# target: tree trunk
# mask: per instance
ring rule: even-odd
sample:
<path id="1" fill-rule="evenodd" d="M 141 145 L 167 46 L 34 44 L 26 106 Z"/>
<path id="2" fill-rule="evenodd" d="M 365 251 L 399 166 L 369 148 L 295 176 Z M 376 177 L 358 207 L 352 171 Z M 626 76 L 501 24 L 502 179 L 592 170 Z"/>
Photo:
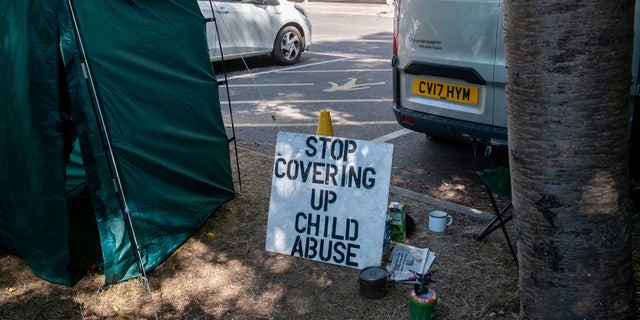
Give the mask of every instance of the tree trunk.
<path id="1" fill-rule="evenodd" d="M 530 1 L 503 0 L 507 84 L 509 141 L 515 228 L 518 237 L 521 319 L 623 319 L 635 317 L 633 270 L 631 255 L 631 226 L 629 200 L 628 159 L 628 127 L 634 16 L 634 0 L 546 0 Z"/>

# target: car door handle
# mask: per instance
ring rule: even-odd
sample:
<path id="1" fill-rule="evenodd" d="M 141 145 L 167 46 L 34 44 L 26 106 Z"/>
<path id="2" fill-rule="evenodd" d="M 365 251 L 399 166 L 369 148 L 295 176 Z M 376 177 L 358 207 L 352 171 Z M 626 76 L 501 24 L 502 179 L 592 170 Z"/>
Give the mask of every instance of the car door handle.
<path id="1" fill-rule="evenodd" d="M 223 7 L 218 7 L 215 11 L 218 13 L 228 13 L 230 12 L 227 8 Z"/>

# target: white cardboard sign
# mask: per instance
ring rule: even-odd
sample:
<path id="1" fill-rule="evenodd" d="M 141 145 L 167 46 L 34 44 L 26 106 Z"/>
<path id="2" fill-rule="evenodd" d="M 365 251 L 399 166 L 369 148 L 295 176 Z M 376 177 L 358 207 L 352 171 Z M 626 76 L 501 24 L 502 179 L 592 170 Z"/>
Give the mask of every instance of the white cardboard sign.
<path id="1" fill-rule="evenodd" d="M 329 136 L 307 135 L 279 131 L 276 145 L 265 250 L 327 263 L 360 269 L 381 263 L 393 148 L 391 144 L 350 139 Z"/>

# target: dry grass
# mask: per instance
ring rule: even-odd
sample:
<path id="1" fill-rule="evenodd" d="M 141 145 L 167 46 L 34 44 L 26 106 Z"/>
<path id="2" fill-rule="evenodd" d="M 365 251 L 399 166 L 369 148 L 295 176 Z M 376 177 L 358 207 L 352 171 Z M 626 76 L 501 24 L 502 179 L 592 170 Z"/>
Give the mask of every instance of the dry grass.
<path id="1" fill-rule="evenodd" d="M 315 262 L 264 251 L 271 178 L 272 155 L 240 149 L 243 193 L 215 212 L 202 228 L 157 269 L 148 274 L 154 304 L 138 280 L 131 280 L 99 290 L 105 280 L 102 276 L 89 272 L 72 288 L 48 283 L 34 276 L 20 258 L 4 253 L 0 254 L 0 319 L 153 319 L 155 311 L 161 319 L 408 319 L 411 285 L 393 284 L 387 295 L 376 301 L 359 296 L 358 270 Z M 433 208 L 418 201 L 391 194 L 389 200 L 406 202 L 409 214 L 417 221 L 417 231 L 409 237 L 408 244 L 432 249 L 438 255 L 432 270 L 436 270 L 431 287 L 437 292 L 439 299 L 436 309 L 439 319 L 516 319 L 519 308 L 517 272 L 501 234 L 494 233 L 482 241 L 475 241 L 472 236 L 484 227 L 485 221 L 463 216 L 454 212 L 454 224 L 442 235 L 427 231 L 426 213 Z"/>

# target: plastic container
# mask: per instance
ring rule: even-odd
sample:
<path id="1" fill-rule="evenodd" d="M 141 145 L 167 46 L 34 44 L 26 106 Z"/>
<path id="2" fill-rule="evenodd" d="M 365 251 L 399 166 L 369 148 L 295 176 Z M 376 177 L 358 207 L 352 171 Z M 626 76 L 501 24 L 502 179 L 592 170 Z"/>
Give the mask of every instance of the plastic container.
<path id="1" fill-rule="evenodd" d="M 390 240 L 391 242 L 390 233 L 390 226 L 392 218 L 388 213 L 386 217 L 385 230 L 383 244 L 383 255 L 387 255 L 390 251 Z"/>

